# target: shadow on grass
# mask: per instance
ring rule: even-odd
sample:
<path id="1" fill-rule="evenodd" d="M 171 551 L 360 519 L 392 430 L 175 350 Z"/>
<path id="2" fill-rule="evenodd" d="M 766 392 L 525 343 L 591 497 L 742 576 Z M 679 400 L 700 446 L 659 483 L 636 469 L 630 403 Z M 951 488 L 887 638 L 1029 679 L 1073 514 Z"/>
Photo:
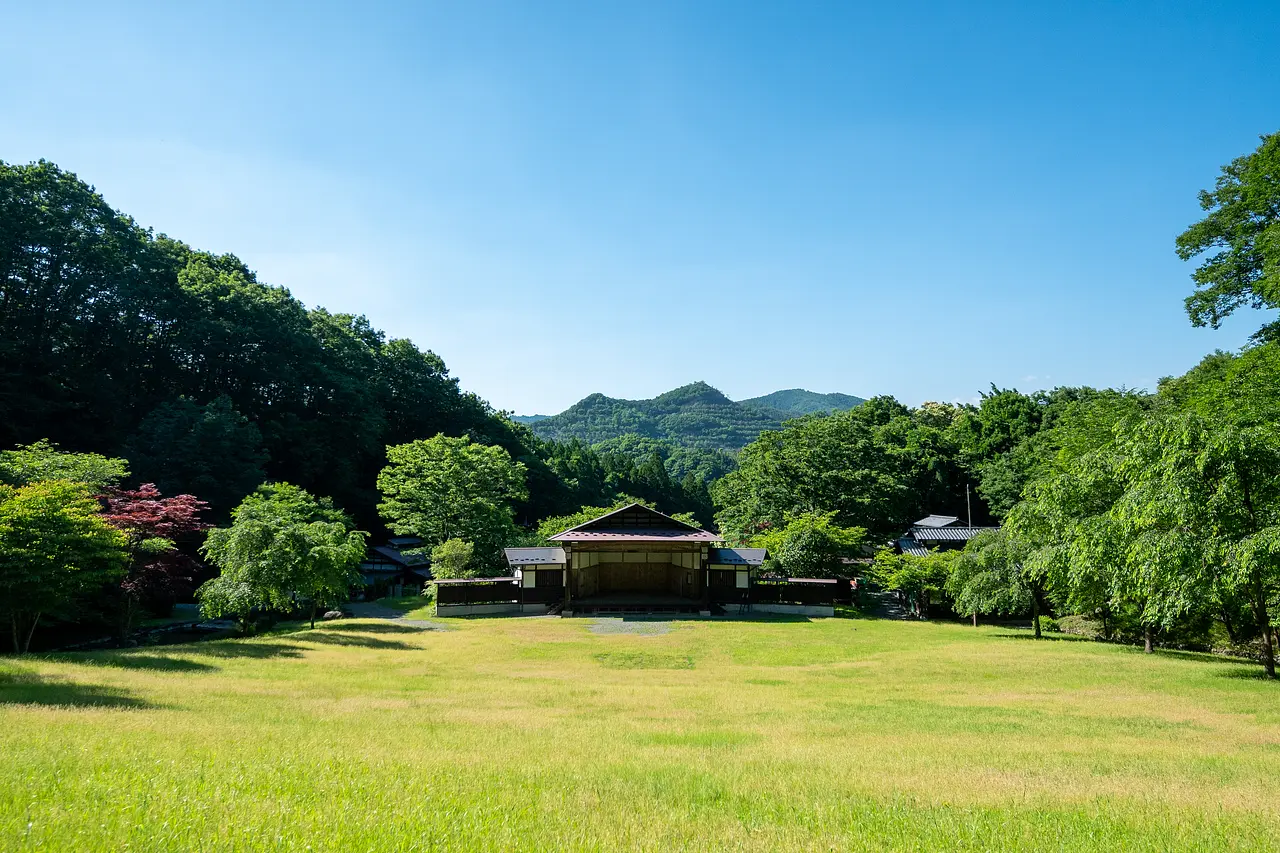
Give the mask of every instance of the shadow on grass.
<path id="1" fill-rule="evenodd" d="M 84 684 L 46 677 L 33 673 L 21 671 L 0 671 L 0 705 L 11 704 L 71 707 L 105 707 L 138 709 L 156 707 L 126 690 L 102 685 Z"/>
<path id="2" fill-rule="evenodd" d="M 1005 639 L 1038 641 L 1061 642 L 1088 643 L 1101 642 L 1088 637 L 1064 634 L 1044 633 L 1038 639 L 1032 632 L 1020 633 L 1008 633 L 994 635 L 998 638 Z"/>
<path id="3" fill-rule="evenodd" d="M 256 643 L 251 641 L 239 640 L 227 641 L 223 640 L 188 646 L 185 652 L 205 657 L 232 659 L 241 658 L 250 659 L 299 658 L 304 650 L 296 645 L 281 643 Z"/>
<path id="4" fill-rule="evenodd" d="M 408 625 L 398 624 L 394 621 L 381 621 L 377 622 L 367 621 L 359 624 L 345 623 L 327 623 L 316 626 L 315 632 L 336 633 L 347 632 L 381 634 L 416 634 L 428 629 Z"/>
<path id="5" fill-rule="evenodd" d="M 177 672 L 199 672 L 216 670 L 217 666 L 192 660 L 145 653 L 138 653 L 127 651 L 108 652 L 59 655 L 59 659 L 69 662 L 136 670 L 147 670 Z"/>
<path id="6" fill-rule="evenodd" d="M 1255 663 L 1252 667 L 1243 668 L 1241 667 L 1235 667 L 1219 670 L 1215 675 L 1220 678 L 1244 680 L 1254 680 L 1266 682 L 1272 682 L 1267 677 L 1265 671 L 1260 664 Z"/>
<path id="7" fill-rule="evenodd" d="M 362 636 L 355 634 L 349 634 L 316 630 L 303 632 L 294 635 L 297 640 L 304 642 L 340 646 L 379 649 L 411 650 L 417 648 L 401 641 Z"/>

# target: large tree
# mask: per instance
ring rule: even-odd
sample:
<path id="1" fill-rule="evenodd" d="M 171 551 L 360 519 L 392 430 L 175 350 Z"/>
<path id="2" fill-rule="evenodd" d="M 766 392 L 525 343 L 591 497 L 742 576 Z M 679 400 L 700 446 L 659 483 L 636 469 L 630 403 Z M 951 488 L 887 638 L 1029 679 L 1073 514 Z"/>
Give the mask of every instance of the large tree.
<path id="1" fill-rule="evenodd" d="M 14 652 L 27 652 L 36 627 L 44 615 L 71 616 L 81 596 L 119 577 L 125 571 L 127 536 L 109 525 L 99 512 L 99 506 L 85 485 L 62 480 L 39 482 L 17 488 L 0 486 L 0 616 L 8 620 Z"/>
<path id="2" fill-rule="evenodd" d="M 501 547 L 515 535 L 513 504 L 526 497 L 525 465 L 512 459 L 504 448 L 475 443 L 466 437 L 439 436 L 387 448 L 388 463 L 376 480 L 383 499 L 378 508 L 396 534 L 421 536 L 431 546 L 454 538 L 474 543 L 477 563 L 488 568 L 498 566 Z"/>
<path id="3" fill-rule="evenodd" d="M 1213 189 L 1199 192 L 1199 202 L 1207 215 L 1177 237 L 1176 251 L 1183 260 L 1202 259 L 1193 275 L 1196 291 L 1186 299 L 1186 309 L 1194 325 L 1216 327 L 1239 307 L 1280 308 L 1280 132 L 1261 137 L 1259 148 L 1224 165 Z M 1259 339 L 1275 339 L 1280 333 L 1280 323 L 1271 323 L 1258 332 Z"/>
<path id="4" fill-rule="evenodd" d="M 315 497 L 299 487 L 282 483 L 261 486 L 234 510 L 230 527 L 210 529 L 202 552 L 221 570 L 219 576 L 203 584 L 197 592 L 204 612 L 211 617 L 234 615 L 245 628 L 254 610 L 290 611 L 304 599 L 309 605 L 312 624 L 320 606 L 345 600 L 348 590 L 358 578 L 357 568 L 364 555 L 365 533 L 354 530 L 350 519 L 327 499 Z"/>

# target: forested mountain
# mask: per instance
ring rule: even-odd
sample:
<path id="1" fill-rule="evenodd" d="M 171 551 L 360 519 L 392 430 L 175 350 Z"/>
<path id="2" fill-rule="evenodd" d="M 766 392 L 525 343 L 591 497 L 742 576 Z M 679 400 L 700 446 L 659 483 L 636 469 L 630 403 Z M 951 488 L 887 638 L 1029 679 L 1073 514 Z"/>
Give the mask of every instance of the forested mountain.
<path id="1" fill-rule="evenodd" d="M 735 402 L 705 382 L 695 382 L 647 400 L 621 400 L 594 393 L 558 415 L 539 419 L 530 424 L 534 432 L 544 438 L 562 440 L 573 438 L 592 444 L 632 435 L 690 448 L 734 451 L 744 446 L 765 430 L 777 428 L 787 419 L 811 412 L 850 408 L 861 402 L 859 398 L 839 394 L 821 395 L 801 390 L 785 391 L 747 401 Z M 780 403 L 782 407 L 769 405 L 770 399 Z"/>
<path id="2" fill-rule="evenodd" d="M 849 410 L 865 402 L 864 398 L 838 393 L 819 393 L 801 389 L 790 389 L 775 392 L 759 397 L 739 401 L 741 405 L 750 406 L 766 410 L 774 410 L 784 412 L 794 417 L 821 412 L 833 412 Z"/>

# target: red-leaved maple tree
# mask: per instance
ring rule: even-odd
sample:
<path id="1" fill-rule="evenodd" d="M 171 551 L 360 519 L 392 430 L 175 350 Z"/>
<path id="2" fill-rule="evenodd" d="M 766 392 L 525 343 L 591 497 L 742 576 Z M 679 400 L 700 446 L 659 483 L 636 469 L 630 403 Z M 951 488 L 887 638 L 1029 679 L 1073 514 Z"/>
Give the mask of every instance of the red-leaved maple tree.
<path id="1" fill-rule="evenodd" d="M 188 590 L 198 563 L 175 544 L 211 527 L 200 518 L 207 509 L 207 503 L 187 493 L 165 498 L 154 484 L 147 483 L 134 490 L 112 489 L 100 497 L 105 504 L 103 516 L 110 524 L 129 536 L 129 569 L 119 586 L 123 599 L 120 627 L 121 639 L 127 639 L 131 632 L 144 602 L 169 601 Z"/>

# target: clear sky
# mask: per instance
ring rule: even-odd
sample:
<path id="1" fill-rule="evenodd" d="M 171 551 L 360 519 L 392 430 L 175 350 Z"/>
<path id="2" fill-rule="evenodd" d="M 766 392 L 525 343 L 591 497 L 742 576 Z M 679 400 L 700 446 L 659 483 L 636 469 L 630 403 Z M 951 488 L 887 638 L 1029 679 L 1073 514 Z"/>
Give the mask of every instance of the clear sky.
<path id="1" fill-rule="evenodd" d="M 235 252 L 267 282 L 284 285 L 308 304 L 367 315 L 375 325 L 438 352 L 467 388 L 516 413 L 555 413 L 591 391 L 635 399 L 702 378 L 737 399 L 786 388 L 896 395 L 905 402 L 971 399 L 992 383 L 1029 390 L 1063 384 L 1152 386 L 1160 376 L 1183 372 L 1213 348 L 1236 349 L 1266 317 L 1249 313 L 1216 331 L 1191 328 L 1182 307 L 1192 269 L 1174 256 L 1173 237 L 1199 216 L 1195 192 L 1211 185 L 1221 165 L 1280 128 L 1280 3 L 665 2 L 135 3 L 7 3 L 0 26 L 0 160 L 49 159 L 77 173 L 141 223 L 207 250 Z"/>

